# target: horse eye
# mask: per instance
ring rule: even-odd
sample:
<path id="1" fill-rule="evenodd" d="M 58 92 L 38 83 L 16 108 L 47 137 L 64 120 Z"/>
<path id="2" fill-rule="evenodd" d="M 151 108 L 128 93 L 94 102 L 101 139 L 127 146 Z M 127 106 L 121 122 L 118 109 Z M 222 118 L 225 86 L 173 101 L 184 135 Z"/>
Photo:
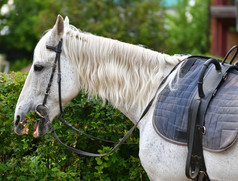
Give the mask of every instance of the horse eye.
<path id="1" fill-rule="evenodd" d="M 41 71 L 44 67 L 45 66 L 35 64 L 34 67 L 34 71 Z"/>

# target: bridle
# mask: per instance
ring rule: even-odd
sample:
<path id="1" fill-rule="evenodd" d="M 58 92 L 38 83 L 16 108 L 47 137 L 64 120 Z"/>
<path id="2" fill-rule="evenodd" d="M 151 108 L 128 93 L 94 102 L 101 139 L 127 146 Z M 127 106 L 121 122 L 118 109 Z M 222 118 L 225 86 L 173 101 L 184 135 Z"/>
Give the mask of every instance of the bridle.
<path id="1" fill-rule="evenodd" d="M 51 86 L 53 81 L 53 79 L 55 72 L 57 63 L 58 61 L 58 81 L 57 79 L 58 86 L 58 90 L 59 102 L 60 112 L 63 113 L 62 103 L 61 92 L 61 80 L 60 57 L 62 45 L 62 37 L 56 47 L 46 45 L 46 48 L 56 52 L 56 56 L 54 62 L 48 85 L 46 89 L 45 94 L 43 101 L 43 103 L 36 106 L 35 112 L 42 118 L 42 116 L 40 112 L 37 110 L 40 109 L 42 107 L 46 107 L 47 100 L 49 95 Z"/>
<path id="2" fill-rule="evenodd" d="M 54 62 L 48 85 L 46 89 L 45 95 L 43 101 L 43 103 L 36 106 L 35 111 L 38 116 L 45 121 L 56 140 L 64 147 L 69 150 L 81 155 L 95 157 L 105 156 L 110 154 L 112 153 L 125 142 L 130 135 L 133 131 L 138 125 L 139 123 L 146 114 L 150 108 L 152 104 L 155 97 L 152 99 L 142 114 L 140 118 L 136 123 L 127 133 L 121 140 L 120 142 L 115 142 L 113 143 L 117 143 L 113 149 L 109 152 L 104 154 L 100 154 L 92 153 L 88 152 L 65 145 L 59 138 L 56 133 L 49 119 L 49 114 L 48 116 L 49 111 L 48 107 L 46 105 L 47 101 L 50 91 L 54 76 L 56 70 L 57 62 L 58 64 L 58 80 L 57 78 L 58 88 L 59 104 L 60 112 L 63 113 L 62 101 L 61 94 L 61 78 L 60 59 L 60 55 L 62 51 L 62 45 L 63 39 L 61 38 L 56 46 L 50 46 L 46 45 L 46 48 L 52 51 L 56 52 L 56 56 Z M 74 127 L 60 116 L 55 117 L 58 119 L 64 124 L 70 128 L 78 132 L 82 133 L 81 131 Z M 102 140 L 104 139 L 99 139 L 100 140 L 108 142 L 112 142 L 113 141 Z M 99 138 L 97 138 L 90 135 L 88 136 L 90 136 L 97 139 Z"/>

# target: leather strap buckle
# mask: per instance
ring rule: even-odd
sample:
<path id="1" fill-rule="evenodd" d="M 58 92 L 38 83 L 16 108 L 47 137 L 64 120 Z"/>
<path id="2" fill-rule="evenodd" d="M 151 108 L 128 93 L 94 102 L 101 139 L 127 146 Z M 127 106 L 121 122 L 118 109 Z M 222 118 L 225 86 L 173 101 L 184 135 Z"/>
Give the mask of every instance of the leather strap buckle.
<path id="1" fill-rule="evenodd" d="M 36 106 L 35 111 L 38 116 L 42 118 L 46 118 L 44 117 L 48 116 L 49 110 L 47 106 L 45 105 L 40 104 Z"/>
<path id="2" fill-rule="evenodd" d="M 198 128 L 199 132 L 200 130 L 202 134 L 205 135 L 206 133 L 206 127 L 204 126 L 200 126 L 199 124 Z"/>

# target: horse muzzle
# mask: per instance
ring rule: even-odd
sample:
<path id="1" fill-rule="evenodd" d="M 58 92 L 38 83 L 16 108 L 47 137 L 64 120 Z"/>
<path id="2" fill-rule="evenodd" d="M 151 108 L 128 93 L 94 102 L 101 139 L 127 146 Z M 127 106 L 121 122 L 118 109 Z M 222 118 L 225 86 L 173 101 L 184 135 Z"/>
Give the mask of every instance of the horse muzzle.
<path id="1" fill-rule="evenodd" d="M 27 116 L 22 116 L 22 117 L 19 115 L 17 115 L 15 120 L 14 123 L 14 129 L 15 133 L 19 135 L 28 134 L 29 131 L 29 127 L 28 129 L 26 122 L 27 124 L 26 117 Z"/>
<path id="2" fill-rule="evenodd" d="M 39 118 L 39 119 L 34 122 L 33 126 L 34 132 L 33 130 L 33 135 L 35 138 L 38 137 L 45 135 L 49 129 L 49 123 L 48 112 L 49 112 L 47 107 L 42 105 L 37 105 L 35 111 Z M 28 124 L 27 117 L 26 118 L 25 114 L 19 114 L 15 117 L 14 126 L 14 130 L 16 134 L 21 135 L 28 134 L 29 132 L 29 127 L 30 125 Z"/>

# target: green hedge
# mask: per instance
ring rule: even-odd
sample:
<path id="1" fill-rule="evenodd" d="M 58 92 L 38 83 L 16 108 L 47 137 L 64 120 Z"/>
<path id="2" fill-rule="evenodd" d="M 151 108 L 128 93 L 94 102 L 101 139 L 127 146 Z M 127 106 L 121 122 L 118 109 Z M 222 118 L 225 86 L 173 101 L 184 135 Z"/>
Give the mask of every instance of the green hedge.
<path id="1" fill-rule="evenodd" d="M 67 150 L 62 147 L 54 140 L 53 136 L 49 133 L 43 137 L 35 139 L 32 135 L 33 130 L 30 129 L 29 135 L 18 136 L 14 133 L 13 128 L 14 111 L 17 100 L 27 75 L 13 72 L 9 74 L 0 73 L 0 165 L 0 180 L 79 180 L 149 180 L 140 163 L 138 156 L 138 145 L 123 145 L 114 153 L 108 156 L 95 158 L 80 156 Z M 107 102 L 104 106 L 99 99 L 89 98 L 82 90 L 79 95 L 68 104 L 65 110 L 64 118 L 81 130 L 97 137 L 112 140 L 118 140 L 123 137 L 127 130 L 133 125 L 128 119 Z M 113 146 L 112 144 L 94 140 L 79 134 L 61 124 L 58 120 L 54 120 L 53 125 L 60 138 L 68 145 L 88 151 L 101 153 L 108 152 Z M 138 131 L 137 129 L 129 139 L 128 142 L 139 143 Z"/>

